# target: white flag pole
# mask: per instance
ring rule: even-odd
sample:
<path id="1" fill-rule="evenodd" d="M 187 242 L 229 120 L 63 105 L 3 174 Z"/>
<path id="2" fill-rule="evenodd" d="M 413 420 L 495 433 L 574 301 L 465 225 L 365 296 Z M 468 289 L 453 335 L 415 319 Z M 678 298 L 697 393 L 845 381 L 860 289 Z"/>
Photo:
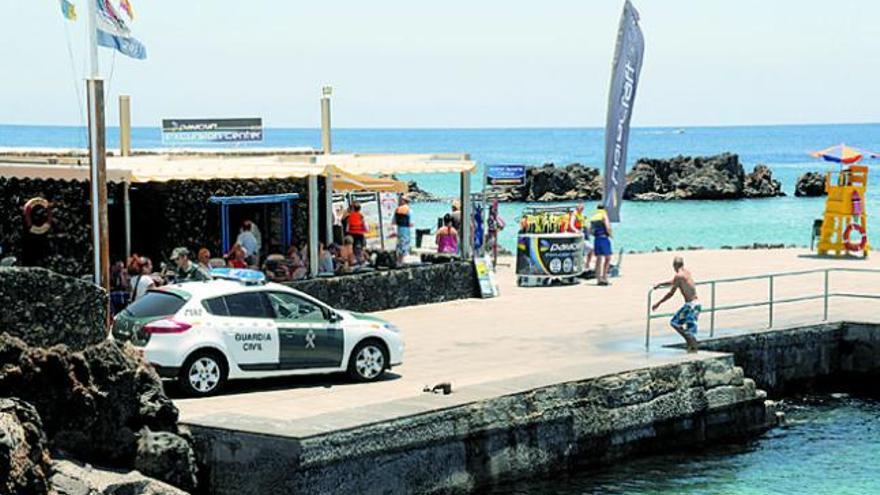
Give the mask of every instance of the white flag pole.
<path id="1" fill-rule="evenodd" d="M 99 78 L 98 52 L 97 37 L 97 0 L 87 0 L 88 6 L 88 23 L 89 35 L 91 78 L 94 79 Z"/>

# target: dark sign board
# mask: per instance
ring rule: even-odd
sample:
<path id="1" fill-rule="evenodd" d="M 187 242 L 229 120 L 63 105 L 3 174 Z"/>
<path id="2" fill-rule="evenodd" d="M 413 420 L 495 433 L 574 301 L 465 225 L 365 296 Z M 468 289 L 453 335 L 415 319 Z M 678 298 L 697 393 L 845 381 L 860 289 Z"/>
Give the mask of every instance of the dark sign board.
<path id="1" fill-rule="evenodd" d="M 262 141 L 263 135 L 262 120 L 258 118 L 242 118 L 238 119 L 162 119 L 162 141 L 177 143 L 220 142 L 251 142 Z"/>
<path id="2" fill-rule="evenodd" d="M 581 274 L 584 269 L 583 261 L 584 240 L 581 234 L 520 234 L 518 238 L 516 275 L 527 275 L 547 277 L 576 276 Z"/>
<path id="3" fill-rule="evenodd" d="M 522 165 L 488 165 L 486 173 L 486 181 L 488 186 L 521 186 L 526 184 L 526 167 Z"/>

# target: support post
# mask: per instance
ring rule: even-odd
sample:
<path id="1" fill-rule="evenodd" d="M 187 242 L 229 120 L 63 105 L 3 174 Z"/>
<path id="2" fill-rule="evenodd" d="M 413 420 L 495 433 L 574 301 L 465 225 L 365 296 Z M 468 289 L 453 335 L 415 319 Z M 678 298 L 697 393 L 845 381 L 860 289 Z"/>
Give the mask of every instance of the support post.
<path id="1" fill-rule="evenodd" d="M 710 326 L 710 338 L 714 336 L 715 323 L 716 303 L 716 282 L 712 280 L 711 285 L 711 303 Z"/>
<path id="2" fill-rule="evenodd" d="M 333 228 L 334 224 L 333 205 L 333 175 L 332 171 L 328 171 L 325 180 L 325 231 L 325 247 L 333 243 Z"/>
<path id="3" fill-rule="evenodd" d="M 828 317 L 829 289 L 829 270 L 825 268 L 824 277 L 824 305 L 823 321 L 827 321 Z"/>
<path id="4" fill-rule="evenodd" d="M 769 279 L 769 321 L 768 328 L 772 328 L 773 324 L 774 296 L 774 276 L 770 274 Z"/>
<path id="5" fill-rule="evenodd" d="M 647 353 L 650 349 L 650 336 L 651 324 L 652 298 L 653 288 L 648 293 L 647 301 L 646 318 L 646 324 L 645 347 Z"/>
<path id="6" fill-rule="evenodd" d="M 125 255 L 126 257 L 130 256 L 132 252 L 131 245 L 131 214 L 130 191 L 130 183 L 127 181 L 123 183 L 124 222 L 125 240 Z"/>
<path id="7" fill-rule="evenodd" d="M 119 116 L 120 122 L 119 127 L 120 137 L 120 156 L 131 156 L 131 124 L 130 101 L 130 96 L 126 95 L 119 95 Z"/>
<path id="8" fill-rule="evenodd" d="M 319 269 L 318 251 L 319 229 L 318 179 L 317 175 L 308 175 L 308 236 L 309 234 L 308 245 L 309 275 L 313 277 L 317 276 Z"/>
<path id="9" fill-rule="evenodd" d="M 331 131 L 330 97 L 332 94 L 332 87 L 328 86 L 324 86 L 322 89 L 321 108 L 321 142 L 323 154 L 332 154 Z"/>
<path id="10" fill-rule="evenodd" d="M 94 273 L 94 283 L 102 287 L 109 292 L 109 243 L 107 205 L 106 161 L 105 122 L 104 105 L 104 83 L 102 79 L 92 78 L 87 81 L 90 164 L 90 190 L 92 225 L 92 234 Z"/>
<path id="11" fill-rule="evenodd" d="M 322 154 L 327 155 L 332 154 L 331 125 L 331 116 L 330 97 L 332 94 L 332 87 L 328 86 L 322 87 L 321 110 L 321 138 Z M 332 169 L 327 174 L 325 182 L 325 247 L 333 243 L 333 184 Z"/>
<path id="12" fill-rule="evenodd" d="M 460 186 L 461 204 L 461 210 L 460 249 L 461 256 L 463 260 L 468 260 L 471 256 L 471 235 L 470 231 L 471 209 L 470 186 L 470 171 L 461 172 Z"/>

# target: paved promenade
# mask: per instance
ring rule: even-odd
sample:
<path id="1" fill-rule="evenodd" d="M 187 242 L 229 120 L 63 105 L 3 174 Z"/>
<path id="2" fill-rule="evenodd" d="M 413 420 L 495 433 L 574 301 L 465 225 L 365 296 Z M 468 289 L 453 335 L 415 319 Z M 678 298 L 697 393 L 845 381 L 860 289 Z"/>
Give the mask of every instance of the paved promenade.
<path id="1" fill-rule="evenodd" d="M 176 400 L 183 422 L 214 424 L 218 415 L 273 421 L 288 421 L 316 427 L 323 423 L 352 426 L 354 420 L 375 421 L 398 412 L 380 405 L 398 399 L 428 400 L 436 407 L 443 407 L 442 401 L 425 397 L 422 387 L 448 381 L 468 399 L 544 383 L 549 376 L 558 381 L 687 359 L 700 359 L 677 350 L 663 349 L 661 345 L 681 340 L 668 327 L 665 319 L 654 321 L 651 352 L 644 351 L 646 294 L 651 284 L 672 277 L 672 252 L 624 256 L 621 277 L 612 280 L 611 287 L 599 287 L 590 282 L 568 287 L 540 288 L 517 288 L 511 266 L 499 266 L 500 298 L 488 300 L 474 299 L 384 311 L 378 314 L 404 329 L 407 348 L 403 366 L 394 369 L 388 380 L 373 384 L 350 384 L 340 377 L 302 377 L 233 383 L 225 396 L 203 399 Z M 699 280 L 835 267 L 880 269 L 880 255 L 868 260 L 816 258 L 805 250 L 787 249 L 783 250 L 721 250 L 684 252 L 685 264 Z M 767 307 L 720 313 L 716 316 L 716 335 L 765 328 L 769 320 Z M 767 299 L 769 282 L 765 281 L 718 285 L 715 302 L 720 306 Z M 831 299 L 829 319 L 880 320 L 880 300 Z M 774 327 L 822 321 L 822 300 L 775 306 Z M 774 280 L 775 298 L 822 294 L 824 280 L 822 273 Z M 832 292 L 880 292 L 880 274 L 833 273 L 830 286 Z M 682 303 L 679 294 L 659 311 L 672 312 Z M 708 336 L 709 314 L 701 316 L 701 337 Z M 701 288 L 699 295 L 705 312 L 709 305 L 708 288 Z"/>

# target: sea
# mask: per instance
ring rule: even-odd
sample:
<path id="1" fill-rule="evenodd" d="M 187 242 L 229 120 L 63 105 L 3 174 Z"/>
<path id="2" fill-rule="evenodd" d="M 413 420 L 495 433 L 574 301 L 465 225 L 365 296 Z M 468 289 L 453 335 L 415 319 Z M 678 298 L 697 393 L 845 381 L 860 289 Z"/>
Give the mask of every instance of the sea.
<path id="1" fill-rule="evenodd" d="M 757 164 L 767 164 L 788 196 L 778 198 L 708 201 L 623 202 L 620 222 L 614 226 L 615 250 L 637 251 L 694 246 L 712 248 L 760 243 L 806 246 L 810 243 L 813 220 L 822 217 L 824 206 L 823 198 L 798 198 L 793 195 L 797 177 L 808 171 L 835 171 L 840 166 L 813 158 L 809 152 L 840 143 L 875 151 L 880 150 L 880 124 L 836 124 L 828 125 L 729 126 L 725 127 L 638 127 L 631 131 L 628 168 L 640 157 L 667 158 L 679 155 L 709 155 L 727 152 L 737 153 L 748 172 Z M 491 164 L 564 165 L 575 162 L 602 169 L 604 128 L 528 128 L 482 129 L 335 129 L 332 135 L 334 152 L 468 152 L 480 168 L 474 177 L 472 188 L 476 193 L 481 186 L 482 168 Z M 0 147 L 30 147 L 85 148 L 87 144 L 86 130 L 81 127 L 0 125 Z M 459 192 L 459 177 L 454 174 L 412 174 L 401 178 L 417 181 L 419 187 L 449 200 L 437 203 L 421 203 L 414 206 L 414 220 L 418 228 L 435 228 L 438 218 L 450 210 L 449 201 Z M 238 147 L 303 147 L 320 148 L 320 131 L 315 129 L 266 128 L 262 143 Z M 512 251 L 516 244 L 516 222 L 526 203 L 506 203 L 501 206 L 501 216 L 508 225 L 500 237 L 501 245 Z M 866 206 L 869 217 L 869 233 L 878 231 L 880 219 L 872 214 L 880 204 L 880 176 L 879 172 L 870 175 Z M 132 133 L 133 148 L 164 148 L 159 127 L 136 127 Z M 109 128 L 107 140 L 109 149 L 118 147 L 118 128 Z M 867 162 L 880 165 L 880 159 Z"/>
<path id="2" fill-rule="evenodd" d="M 875 471 L 880 457 L 880 401 L 873 397 L 853 396 L 842 393 L 832 393 L 791 398 L 782 401 L 780 409 L 787 415 L 784 425 L 746 442 L 715 445 L 709 448 L 672 452 L 591 469 L 576 469 L 566 474 L 505 484 L 491 491 L 486 495 L 578 495 L 593 494 L 616 495 L 644 494 L 661 495 L 864 495 L 880 493 L 880 479 Z"/>

